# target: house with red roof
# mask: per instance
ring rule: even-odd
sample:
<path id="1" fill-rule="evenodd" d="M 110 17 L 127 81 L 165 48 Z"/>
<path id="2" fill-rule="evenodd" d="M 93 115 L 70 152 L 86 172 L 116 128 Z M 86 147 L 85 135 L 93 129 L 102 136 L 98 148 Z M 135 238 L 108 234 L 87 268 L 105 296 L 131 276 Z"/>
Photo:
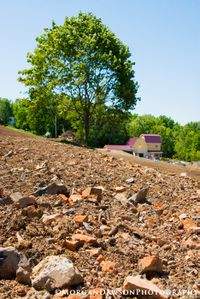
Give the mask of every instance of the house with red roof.
<path id="1" fill-rule="evenodd" d="M 134 137 L 129 139 L 126 144 L 122 145 L 106 145 L 104 148 L 108 150 L 119 150 L 134 154 L 136 156 L 152 159 L 159 159 L 162 157 L 162 153 L 161 149 L 162 143 L 161 136 L 157 134 L 141 134 L 140 137 Z"/>

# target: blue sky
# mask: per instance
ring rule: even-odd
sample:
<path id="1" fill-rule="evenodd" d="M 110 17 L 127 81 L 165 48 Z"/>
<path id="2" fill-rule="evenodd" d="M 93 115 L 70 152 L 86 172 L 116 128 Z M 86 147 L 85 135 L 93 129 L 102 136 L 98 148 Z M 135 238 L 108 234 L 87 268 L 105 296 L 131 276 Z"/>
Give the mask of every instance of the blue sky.
<path id="1" fill-rule="evenodd" d="M 164 114 L 172 117 L 181 123 L 185 123 L 194 120 L 200 120 L 200 0 L 194 0 L 88 0 L 0 0 L 0 35 L 1 39 L 0 48 L 0 97 L 7 97 L 13 100 L 24 95 L 25 88 L 17 80 L 17 71 L 26 67 L 26 53 L 34 49 L 35 45 L 35 38 L 42 32 L 43 28 L 50 26 L 52 19 L 61 24 L 65 17 L 76 14 L 80 11 L 92 12 L 102 19 L 105 24 L 114 32 L 130 47 L 132 58 L 136 63 L 135 70 L 136 79 L 139 83 L 140 87 L 138 94 L 142 100 L 137 104 L 135 112 L 139 114 L 152 114 L 157 115 Z"/>

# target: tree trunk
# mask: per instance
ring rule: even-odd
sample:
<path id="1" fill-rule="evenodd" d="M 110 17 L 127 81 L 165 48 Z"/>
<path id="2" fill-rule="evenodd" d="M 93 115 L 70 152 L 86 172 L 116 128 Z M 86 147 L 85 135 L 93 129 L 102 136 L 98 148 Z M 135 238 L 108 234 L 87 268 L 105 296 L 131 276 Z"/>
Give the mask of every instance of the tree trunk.
<path id="1" fill-rule="evenodd" d="M 87 145 L 88 145 L 89 134 L 90 124 L 90 117 L 88 111 L 85 111 L 84 116 L 84 144 Z"/>
<path id="2" fill-rule="evenodd" d="M 57 116 L 56 115 L 54 121 L 54 125 L 55 133 L 54 131 L 55 135 L 55 138 L 57 138 Z"/>

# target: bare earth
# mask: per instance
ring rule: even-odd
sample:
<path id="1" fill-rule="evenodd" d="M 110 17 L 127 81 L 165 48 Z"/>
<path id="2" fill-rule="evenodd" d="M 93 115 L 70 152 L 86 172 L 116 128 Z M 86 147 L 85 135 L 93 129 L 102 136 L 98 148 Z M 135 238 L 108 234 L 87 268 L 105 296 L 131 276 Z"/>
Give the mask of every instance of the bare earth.
<path id="1" fill-rule="evenodd" d="M 117 158 L 122 158 L 131 162 L 134 164 L 138 164 L 144 166 L 145 166 L 161 171 L 166 171 L 170 173 L 178 174 L 185 173 L 189 176 L 191 177 L 195 177 L 200 180 L 200 167 L 195 166 L 191 165 L 187 166 L 177 165 L 172 164 L 162 161 L 155 162 L 147 159 L 136 157 L 122 151 L 118 151 L 110 150 L 112 151 L 107 151 L 103 149 L 104 150 L 99 150 L 105 152 L 108 154 Z"/>
<path id="2" fill-rule="evenodd" d="M 141 258 L 151 255 L 158 255 L 163 265 L 163 273 L 153 273 L 145 277 L 163 290 L 173 290 L 177 292 L 181 290 L 199 290 L 199 251 L 200 247 L 199 234 L 200 191 L 199 172 L 165 163 L 156 163 L 133 158 L 126 155 L 114 156 L 101 151 L 93 150 L 62 144 L 41 138 L 32 138 L 16 131 L 0 127 L 0 198 L 9 198 L 13 192 L 20 192 L 24 195 L 31 195 L 40 185 L 44 186 L 57 181 L 62 182 L 68 189 L 71 196 L 55 195 L 42 195 L 35 198 L 37 204 L 22 208 L 17 207 L 14 203 L 0 204 L 0 247 L 12 246 L 24 253 L 29 260 L 32 268 L 48 255 L 58 255 L 63 254 L 70 258 L 81 273 L 84 279 L 83 285 L 77 287 L 86 291 L 96 288 L 110 289 L 121 288 L 127 275 L 136 275 L 140 273 L 138 263 Z M 0 279 L 0 299 L 13 298 L 47 298 L 31 287 L 18 283 L 15 279 L 9 280 Z M 95 238 L 95 244 L 84 243 L 79 249 L 72 251 L 66 248 L 66 240 L 71 240 L 75 233 L 86 235 Z M 135 203 L 123 201 L 145 187 L 149 187 L 148 202 Z M 103 191 L 100 198 L 93 196 L 85 197 L 82 192 L 89 186 L 101 186 Z M 58 214 L 48 225 L 43 222 L 43 215 L 51 215 Z M 16 236 L 17 232 L 30 246 L 19 246 L 19 242 Z M 87 217 L 84 223 L 77 223 L 75 216 L 82 214 Z M 108 266 L 111 261 L 114 266 L 109 270 L 102 266 L 102 260 Z M 183 172 L 187 172 L 189 176 L 179 176 Z M 52 292 L 48 298 L 57 298 Z M 176 297 L 188 298 L 179 293 Z M 131 178 L 131 184 L 125 181 Z M 29 296 L 31 292 L 35 294 L 34 297 Z M 187 219 L 187 225 L 182 219 Z M 93 251 L 98 248 L 97 253 Z"/>

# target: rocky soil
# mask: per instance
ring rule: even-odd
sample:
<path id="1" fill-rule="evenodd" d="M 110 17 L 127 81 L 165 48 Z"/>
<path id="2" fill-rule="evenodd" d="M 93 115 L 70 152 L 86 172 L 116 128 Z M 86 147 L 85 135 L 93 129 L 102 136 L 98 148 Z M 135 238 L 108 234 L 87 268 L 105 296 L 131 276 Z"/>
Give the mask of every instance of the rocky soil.
<path id="1" fill-rule="evenodd" d="M 172 296 L 197 298 L 200 289 L 199 258 L 200 242 L 199 238 L 200 226 L 200 185 L 197 179 L 184 175 L 166 173 L 132 163 L 123 159 L 115 158 L 94 150 L 67 145 L 41 139 L 34 139 L 23 136 L 0 136 L 0 298 L 67 298 L 67 290 L 79 291 L 124 289 L 129 290 L 142 287 L 146 288 L 157 287 L 161 290 L 174 292 Z M 104 298 L 99 295 L 87 297 L 88 296 L 72 296 L 68 298 Z M 166 295 L 160 295 L 154 298 L 166 298 Z M 112 297 L 123 298 L 119 294 Z M 188 290 L 190 294 L 183 294 Z"/>

